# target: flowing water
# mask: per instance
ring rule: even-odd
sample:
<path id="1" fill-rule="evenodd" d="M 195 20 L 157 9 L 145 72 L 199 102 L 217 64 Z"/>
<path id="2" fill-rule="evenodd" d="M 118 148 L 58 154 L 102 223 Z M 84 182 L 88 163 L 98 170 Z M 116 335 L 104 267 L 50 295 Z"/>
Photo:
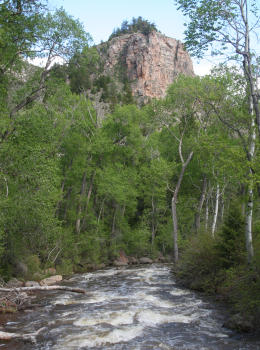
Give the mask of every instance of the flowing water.
<path id="1" fill-rule="evenodd" d="M 224 313 L 213 304 L 194 293 L 175 284 L 170 265 L 151 265 L 147 267 L 120 269 L 115 268 L 74 276 L 65 284 L 87 289 L 87 295 L 78 295 L 73 293 L 57 291 L 49 294 L 40 300 L 42 307 L 30 313 L 25 313 L 18 315 L 14 322 L 8 322 L 5 326 L 5 330 L 10 332 L 31 333 L 42 327 L 46 327 L 46 331 L 38 337 L 36 344 L 17 342 L 11 342 L 0 345 L 0 349 L 39 350 L 74 350 L 78 349 L 149 350 L 171 349 L 176 350 L 253 350 L 260 349 L 260 342 L 247 340 L 222 326 L 225 318 Z"/>

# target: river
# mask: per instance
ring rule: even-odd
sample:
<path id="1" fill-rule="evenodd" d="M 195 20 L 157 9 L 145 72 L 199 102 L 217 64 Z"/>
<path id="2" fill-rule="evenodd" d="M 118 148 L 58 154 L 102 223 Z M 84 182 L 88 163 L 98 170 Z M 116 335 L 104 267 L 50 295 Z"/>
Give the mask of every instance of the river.
<path id="1" fill-rule="evenodd" d="M 36 344 L 13 341 L 0 345 L 0 349 L 18 350 L 76 350 L 80 349 L 143 350 L 251 350 L 260 349 L 260 341 L 247 339 L 222 326 L 226 315 L 221 308 L 196 293 L 176 285 L 171 269 L 171 265 L 158 264 L 134 268 L 118 269 L 114 268 L 80 275 L 75 275 L 65 283 L 70 286 L 75 286 L 86 289 L 86 295 L 80 295 L 58 291 L 50 292 L 47 296 L 45 292 L 39 301 L 42 306 L 31 312 L 20 313 L 13 320 L 5 323 L 5 330 L 9 332 L 31 333 L 42 327 L 46 327 L 46 331 L 38 337 Z"/>

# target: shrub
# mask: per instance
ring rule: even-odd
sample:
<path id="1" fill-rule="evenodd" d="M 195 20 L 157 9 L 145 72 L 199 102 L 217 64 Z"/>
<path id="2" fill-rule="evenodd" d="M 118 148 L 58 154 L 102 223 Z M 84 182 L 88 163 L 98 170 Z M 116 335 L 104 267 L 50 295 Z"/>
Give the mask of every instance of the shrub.
<path id="1" fill-rule="evenodd" d="M 192 288 L 205 291 L 212 292 L 216 291 L 219 281 L 219 268 L 217 252 L 214 239 L 208 234 L 204 233 L 191 239 L 190 244 L 183 253 L 181 257 L 181 260 L 177 268 L 177 276 L 180 281 L 184 284 Z"/>

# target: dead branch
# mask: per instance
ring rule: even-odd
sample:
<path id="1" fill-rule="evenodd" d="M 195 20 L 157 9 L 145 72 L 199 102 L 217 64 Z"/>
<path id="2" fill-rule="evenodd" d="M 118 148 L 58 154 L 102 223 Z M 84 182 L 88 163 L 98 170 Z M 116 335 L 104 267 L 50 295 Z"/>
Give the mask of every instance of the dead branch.
<path id="1" fill-rule="evenodd" d="M 71 292 L 80 293 L 85 294 L 86 292 L 84 289 L 68 287 L 66 286 L 52 285 L 54 286 L 38 286 L 28 287 L 10 288 L 0 288 L 0 292 L 18 292 L 37 291 L 44 291 L 59 290 L 63 290 Z"/>

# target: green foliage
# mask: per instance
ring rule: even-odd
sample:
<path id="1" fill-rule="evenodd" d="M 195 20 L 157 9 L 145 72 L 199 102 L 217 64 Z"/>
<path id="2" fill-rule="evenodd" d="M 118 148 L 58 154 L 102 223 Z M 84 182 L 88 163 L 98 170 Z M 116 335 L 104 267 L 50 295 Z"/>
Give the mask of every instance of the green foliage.
<path id="1" fill-rule="evenodd" d="M 182 256 L 181 261 L 178 267 L 177 275 L 181 282 L 187 285 L 192 288 L 204 291 L 211 292 L 216 292 L 219 282 L 219 265 L 217 252 L 214 239 L 207 233 L 203 233 L 197 236 L 196 236 L 190 240 L 186 244 L 186 248 Z"/>
<path id="2" fill-rule="evenodd" d="M 227 270 L 225 274 L 225 278 L 220 287 L 220 292 L 224 297 L 232 306 L 235 312 L 241 313 L 246 320 L 253 321 L 253 325 L 255 329 L 259 329 L 260 305 L 260 277 L 259 270 L 260 266 L 258 261 L 253 265 L 252 269 L 249 270 L 247 266 L 239 265 L 233 267 Z"/>
<path id="3" fill-rule="evenodd" d="M 157 31 L 157 29 L 154 23 L 151 23 L 140 16 L 137 18 L 132 18 L 132 20 L 129 24 L 127 20 L 123 21 L 123 22 L 120 28 L 114 29 L 113 33 L 110 35 L 109 40 L 113 39 L 112 38 L 120 36 L 120 35 L 133 33 L 140 32 L 145 35 L 149 35 L 152 31 Z"/>
<path id="4" fill-rule="evenodd" d="M 103 82 L 105 87 L 106 80 L 100 77 L 95 81 L 93 83 L 93 76 L 98 74 L 100 70 L 101 64 L 99 55 L 95 47 L 89 48 L 85 47 L 82 52 L 77 52 L 71 59 L 68 66 L 68 77 L 70 83 L 71 91 L 78 94 L 84 92 L 86 92 L 94 86 L 96 86 L 100 89 Z"/>
<path id="5" fill-rule="evenodd" d="M 151 253 L 150 248 L 151 250 L 150 241 L 150 236 L 151 236 L 149 228 L 148 229 L 145 225 L 141 225 L 135 229 L 132 229 L 127 236 L 126 235 L 124 239 L 127 249 L 127 253 L 130 255 L 138 257 L 142 257 L 143 256 Z"/>
<path id="6" fill-rule="evenodd" d="M 39 273 L 41 270 L 41 262 L 38 256 L 36 255 L 30 255 L 26 257 L 25 261 L 28 268 L 28 275 L 26 277 L 30 279 L 34 278 L 34 274 L 37 273 Z"/>
<path id="7" fill-rule="evenodd" d="M 35 53 L 34 46 L 42 32 L 41 30 L 42 12 L 43 1 L 22 1 L 18 7 L 18 2 L 8 0 L 3 2 L 0 7 L 1 28 L 0 31 L 0 57 L 1 77 L 9 69 L 20 70 L 23 58 L 34 57 Z"/>
<path id="8" fill-rule="evenodd" d="M 244 263 L 246 258 L 245 255 L 245 244 L 244 231 L 245 223 L 241 213 L 241 204 L 239 207 L 237 203 L 233 202 L 232 203 L 227 216 L 224 222 L 224 224 L 219 234 L 218 241 L 216 245 L 218 256 L 219 261 L 223 268 L 227 269 L 233 266 Z"/>
<path id="9" fill-rule="evenodd" d="M 40 57 L 46 57 L 52 61 L 55 58 L 59 57 L 67 62 L 77 53 L 81 52 L 88 44 L 92 40 L 89 34 L 85 32 L 82 24 L 77 20 L 73 19 L 73 17 L 67 14 L 63 8 L 61 8 L 52 13 L 47 12 L 40 23 L 42 31 L 37 43 L 40 49 Z"/>

